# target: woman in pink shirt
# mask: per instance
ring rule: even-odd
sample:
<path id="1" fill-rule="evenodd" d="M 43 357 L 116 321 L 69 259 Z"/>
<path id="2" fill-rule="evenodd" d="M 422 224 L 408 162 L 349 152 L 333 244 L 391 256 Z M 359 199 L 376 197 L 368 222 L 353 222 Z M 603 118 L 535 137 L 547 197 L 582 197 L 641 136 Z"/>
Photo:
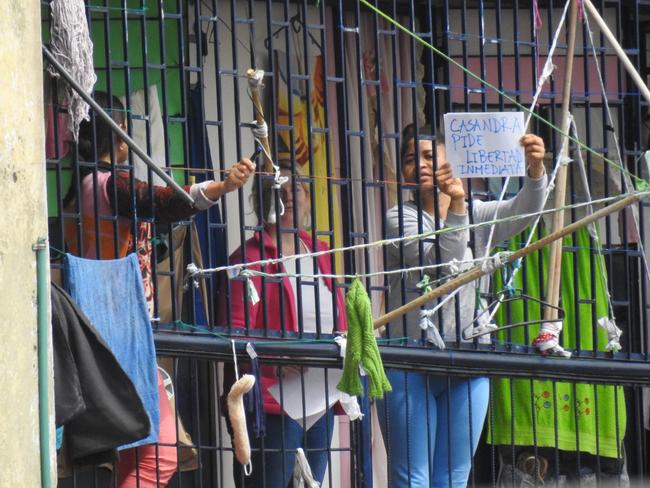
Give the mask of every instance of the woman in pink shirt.
<path id="1" fill-rule="evenodd" d="M 64 207 L 72 212 L 79 208 L 80 222 L 75 219 L 65 221 L 65 237 L 68 250 L 73 254 L 88 258 L 103 259 L 121 258 L 132 252 L 137 252 L 144 283 L 145 294 L 152 314 L 153 290 L 151 275 L 151 223 L 138 221 L 135 235 L 133 219 L 136 215 L 140 218 L 154 217 L 157 223 L 168 223 L 189 218 L 194 214 L 215 204 L 221 196 L 244 185 L 256 166 L 246 158 L 233 165 L 224 181 L 208 181 L 184 187 L 196 201 L 193 207 L 168 187 L 158 186 L 151 187 L 145 182 L 131 178 L 130 172 L 119 167 L 127 161 L 129 152 L 127 144 L 115 134 L 105 121 L 96 116 L 94 120 L 81 122 L 77 147 L 81 161 L 98 163 L 89 165 L 73 163 L 74 177 L 71 187 L 64 200 Z M 162 380 L 159 373 L 158 384 L 160 404 L 160 426 L 159 445 L 148 445 L 121 451 L 116 468 L 117 487 L 122 488 L 150 488 L 166 486 L 177 468 L 176 425 Z M 126 132 L 127 126 L 124 108 L 119 99 L 102 92 L 96 92 L 94 98 L 100 106 L 110 113 L 114 121 Z M 76 182 L 79 177 L 79 190 Z"/>

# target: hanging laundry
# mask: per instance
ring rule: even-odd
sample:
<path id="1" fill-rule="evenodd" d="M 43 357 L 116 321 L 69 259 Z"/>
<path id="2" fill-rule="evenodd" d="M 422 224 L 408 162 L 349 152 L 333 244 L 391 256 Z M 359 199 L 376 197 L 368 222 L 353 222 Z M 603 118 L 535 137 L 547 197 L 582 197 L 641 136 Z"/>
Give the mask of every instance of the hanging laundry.
<path id="1" fill-rule="evenodd" d="M 160 420 L 158 390 L 158 376 L 153 339 L 138 260 L 133 253 L 124 258 L 115 260 L 90 260 L 66 254 L 65 261 L 66 281 L 72 296 L 95 326 L 98 332 L 110 347 L 113 353 L 135 386 L 149 417 L 151 428 L 149 435 L 143 439 L 127 445 L 121 445 L 120 449 L 154 443 L 158 441 Z"/>
<path id="2" fill-rule="evenodd" d="M 147 88 L 131 92 L 129 101 L 127 105 L 126 95 L 119 97 L 125 107 L 129 107 L 132 116 L 129 120 L 131 136 L 138 146 L 146 149 L 147 153 L 158 167 L 165 168 L 166 164 L 165 143 L 165 136 L 158 94 L 157 85 L 152 85 Z M 139 156 L 132 154 L 135 178 L 148 182 L 148 167 Z M 165 182 L 153 172 L 151 184 L 162 186 L 166 186 Z"/>
<path id="3" fill-rule="evenodd" d="M 148 435 L 150 431 L 149 419 L 135 387 L 116 359 L 109 347 L 71 297 L 53 282 L 51 288 L 53 356 L 56 426 L 65 425 L 65 438 L 67 454 L 75 464 L 84 464 L 83 459 L 89 456 L 99 457 L 98 454 L 115 449 L 121 445 L 133 442 Z M 107 457 L 113 457 L 107 452 Z"/>

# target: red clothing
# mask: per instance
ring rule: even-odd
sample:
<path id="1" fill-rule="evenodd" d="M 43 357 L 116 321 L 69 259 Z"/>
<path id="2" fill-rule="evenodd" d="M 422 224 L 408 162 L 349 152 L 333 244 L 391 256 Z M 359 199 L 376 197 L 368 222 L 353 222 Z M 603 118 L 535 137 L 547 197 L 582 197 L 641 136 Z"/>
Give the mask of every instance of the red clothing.
<path id="1" fill-rule="evenodd" d="M 279 283 L 275 278 L 263 278 L 259 276 L 252 276 L 248 278 L 255 287 L 260 300 L 254 305 L 247 299 L 245 280 L 240 277 L 230 280 L 231 291 L 230 300 L 232 314 L 230 325 L 234 327 L 246 328 L 246 309 L 248 309 L 248 328 L 257 330 L 266 328 L 271 331 L 298 332 L 298 318 L 296 313 L 295 294 L 290 279 L 284 275 Z M 274 258 L 278 257 L 277 247 L 268 233 L 264 232 L 253 237 L 246 241 L 243 251 L 241 247 L 230 256 L 230 264 L 236 264 Z M 278 381 L 277 368 L 273 366 L 261 366 L 265 412 L 273 414 L 281 414 L 281 407 L 270 394 L 267 389 Z M 331 292 L 336 293 L 336 309 L 337 319 L 333 327 L 333 331 L 343 331 L 347 329 L 345 314 L 345 301 L 341 288 L 333 288 L 333 281 L 330 277 L 322 279 Z M 331 256 L 326 254 L 317 257 L 318 271 L 323 274 L 332 274 L 331 261 Z M 273 274 L 286 272 L 284 266 L 280 263 L 264 266 L 264 272 Z M 227 303 L 222 299 L 219 309 L 220 324 L 225 324 L 227 317 Z M 301 230 L 299 235 L 308 248 L 312 249 L 313 242 L 310 234 Z M 326 244 L 317 239 L 316 250 L 321 251 L 329 249 Z M 262 236 L 264 247 L 264 254 L 261 253 L 260 236 Z M 250 266 L 251 270 L 262 270 L 261 266 Z M 283 304 L 281 314 L 280 296 Z M 285 323 L 279 323 L 282 317 Z"/>

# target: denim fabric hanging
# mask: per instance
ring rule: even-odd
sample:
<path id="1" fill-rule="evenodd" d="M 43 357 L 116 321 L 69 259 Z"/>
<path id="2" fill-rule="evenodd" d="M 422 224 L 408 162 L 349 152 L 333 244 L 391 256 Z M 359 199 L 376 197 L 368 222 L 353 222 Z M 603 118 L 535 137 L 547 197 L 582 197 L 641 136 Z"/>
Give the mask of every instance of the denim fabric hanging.
<path id="1" fill-rule="evenodd" d="M 266 419 L 264 409 L 262 390 L 262 378 L 259 365 L 259 360 L 252 344 L 248 342 L 246 349 L 250 357 L 250 374 L 254 375 L 256 380 L 254 387 L 244 396 L 244 403 L 246 411 L 254 416 L 253 430 L 256 438 L 260 438 L 265 436 L 265 423 Z"/>
<path id="2" fill-rule="evenodd" d="M 137 255 L 133 253 L 124 258 L 115 260 L 95 260 L 80 258 L 66 253 L 65 262 L 66 281 L 71 295 L 94 325 L 98 333 L 108 345 L 118 361 L 133 383 L 149 417 L 152 430 L 147 437 L 118 449 L 122 449 L 158 442 L 160 417 L 157 379 L 158 375 L 153 338 Z"/>

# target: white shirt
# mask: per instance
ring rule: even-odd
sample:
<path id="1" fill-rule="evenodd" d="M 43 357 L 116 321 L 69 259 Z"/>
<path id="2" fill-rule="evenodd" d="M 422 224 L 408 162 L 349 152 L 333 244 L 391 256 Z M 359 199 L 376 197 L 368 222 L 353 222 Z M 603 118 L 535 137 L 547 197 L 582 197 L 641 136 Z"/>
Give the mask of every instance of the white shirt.
<path id="1" fill-rule="evenodd" d="M 318 266 L 314 267 L 314 257 L 306 257 L 295 260 L 290 260 L 284 263 L 286 271 L 290 275 L 290 279 L 294 292 L 296 317 L 300 320 L 300 313 L 302 312 L 302 318 L 303 332 L 312 333 L 317 332 L 317 312 L 320 312 L 320 332 L 326 334 L 332 333 L 334 321 L 333 308 L 333 294 L 322 278 L 318 278 L 318 287 L 315 280 L 312 276 L 319 273 Z M 301 302 L 302 310 L 298 310 L 298 280 L 294 275 L 301 274 L 300 282 Z M 305 253 L 310 251 L 301 239 L 300 246 Z M 318 290 L 318 302 L 319 310 L 316 309 L 316 287 Z M 297 270 L 297 260 L 300 264 L 300 274 Z"/>

